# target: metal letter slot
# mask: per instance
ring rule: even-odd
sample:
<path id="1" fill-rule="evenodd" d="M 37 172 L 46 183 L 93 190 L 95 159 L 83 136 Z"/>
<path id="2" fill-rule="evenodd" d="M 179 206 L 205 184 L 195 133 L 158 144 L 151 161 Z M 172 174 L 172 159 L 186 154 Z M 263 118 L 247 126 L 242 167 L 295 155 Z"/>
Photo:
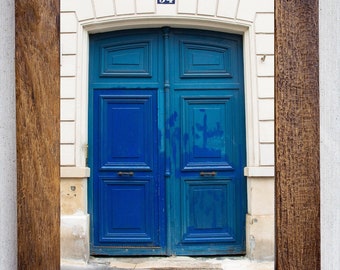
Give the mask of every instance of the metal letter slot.
<path id="1" fill-rule="evenodd" d="M 216 176 L 217 173 L 215 171 L 209 172 L 202 172 L 204 171 L 200 172 L 200 176 Z"/>
<path id="2" fill-rule="evenodd" d="M 123 171 L 119 171 L 117 174 L 120 176 L 133 176 L 134 174 L 135 173 L 131 171 L 127 172 Z"/>

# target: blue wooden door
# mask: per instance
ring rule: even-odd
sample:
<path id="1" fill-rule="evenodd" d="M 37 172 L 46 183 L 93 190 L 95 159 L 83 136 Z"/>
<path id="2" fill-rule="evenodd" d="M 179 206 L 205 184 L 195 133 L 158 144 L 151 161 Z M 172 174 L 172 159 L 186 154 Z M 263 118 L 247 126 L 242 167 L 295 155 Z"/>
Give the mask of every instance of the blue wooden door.
<path id="1" fill-rule="evenodd" d="M 245 138 L 242 45 L 240 36 L 203 31 L 164 28 L 160 29 L 125 31 L 93 35 L 90 39 L 89 148 L 89 163 L 91 171 L 89 190 L 91 222 L 91 254 L 114 255 L 211 255 L 242 254 L 245 250 L 245 229 L 246 197 L 243 169 L 245 165 Z"/>

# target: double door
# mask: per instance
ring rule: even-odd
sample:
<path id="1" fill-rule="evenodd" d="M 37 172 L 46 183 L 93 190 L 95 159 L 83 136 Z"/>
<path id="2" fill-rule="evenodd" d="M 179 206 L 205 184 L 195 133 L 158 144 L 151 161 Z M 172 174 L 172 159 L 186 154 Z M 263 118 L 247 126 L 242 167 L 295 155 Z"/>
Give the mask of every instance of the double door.
<path id="1" fill-rule="evenodd" d="M 246 192 L 243 171 L 245 164 L 245 134 L 242 47 L 242 36 L 195 30 L 163 28 L 145 30 L 121 31 L 90 36 L 89 105 L 89 164 L 91 171 L 89 186 L 89 208 L 91 219 L 91 254 L 107 255 L 213 255 L 242 254 L 245 250 L 245 232 Z"/>

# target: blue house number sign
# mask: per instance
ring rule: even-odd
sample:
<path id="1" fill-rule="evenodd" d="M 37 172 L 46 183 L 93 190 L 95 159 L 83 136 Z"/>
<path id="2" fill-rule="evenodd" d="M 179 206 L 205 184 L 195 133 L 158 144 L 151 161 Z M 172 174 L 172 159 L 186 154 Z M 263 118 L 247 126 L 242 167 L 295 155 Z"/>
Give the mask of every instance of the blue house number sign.
<path id="1" fill-rule="evenodd" d="M 157 3 L 160 4 L 175 4 L 175 0 L 157 0 Z"/>

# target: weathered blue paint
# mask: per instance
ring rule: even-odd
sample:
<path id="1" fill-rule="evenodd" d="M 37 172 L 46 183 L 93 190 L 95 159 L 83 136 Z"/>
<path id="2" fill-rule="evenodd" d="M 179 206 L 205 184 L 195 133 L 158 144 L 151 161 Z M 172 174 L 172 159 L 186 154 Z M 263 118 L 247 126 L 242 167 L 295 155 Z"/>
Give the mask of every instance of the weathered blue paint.
<path id="1" fill-rule="evenodd" d="M 92 254 L 115 255 L 211 255 L 242 254 L 245 250 L 246 191 L 243 170 L 245 163 L 245 132 L 242 51 L 242 37 L 206 31 L 164 28 L 160 29 L 125 31 L 92 35 L 90 41 L 89 146 L 89 165 L 92 171 L 89 188 L 91 223 L 91 250 Z"/>

